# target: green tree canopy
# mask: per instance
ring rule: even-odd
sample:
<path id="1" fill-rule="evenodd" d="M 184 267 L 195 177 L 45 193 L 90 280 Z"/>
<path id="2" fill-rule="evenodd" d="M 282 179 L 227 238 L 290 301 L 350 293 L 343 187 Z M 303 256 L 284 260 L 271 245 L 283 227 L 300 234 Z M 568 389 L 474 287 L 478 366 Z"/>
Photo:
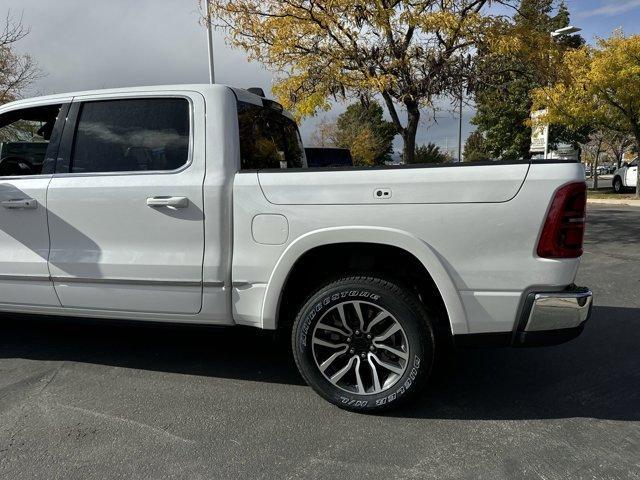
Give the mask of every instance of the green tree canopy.
<path id="1" fill-rule="evenodd" d="M 384 120 L 382 107 L 377 102 L 369 102 L 365 104 L 359 102 L 348 106 L 345 112 L 337 118 L 335 133 L 335 144 L 340 147 L 349 148 L 356 164 L 363 165 L 380 165 L 390 160 L 393 151 L 392 144 L 394 137 L 398 134 L 397 129 L 393 123 Z"/>
<path id="2" fill-rule="evenodd" d="M 620 31 L 608 38 L 600 40 L 595 48 L 587 46 L 567 53 L 562 60 L 562 74 L 553 86 L 540 88 L 535 91 L 533 108 L 538 109 L 546 108 L 548 113 L 540 121 L 566 127 L 572 130 L 588 128 L 596 132 L 604 129 L 632 135 L 640 151 L 640 35 L 625 37 Z M 640 187 L 636 193 L 640 199 Z M 640 168 L 637 175 L 640 181 Z"/>
<path id="3" fill-rule="evenodd" d="M 486 146 L 484 136 L 478 131 L 474 131 L 468 138 L 465 144 L 464 151 L 464 162 L 470 162 L 487 161 L 491 160 L 491 156 Z"/>
<path id="4" fill-rule="evenodd" d="M 418 146 L 416 150 L 413 163 L 418 164 L 443 163 L 450 162 L 453 160 L 450 154 L 441 151 L 441 149 L 433 143 L 427 143 L 429 144 Z"/>
<path id="5" fill-rule="evenodd" d="M 530 158 L 531 127 L 528 123 L 531 112 L 533 90 L 546 84 L 553 80 L 555 67 L 559 64 L 553 59 L 560 58 L 565 50 L 581 46 L 584 41 L 580 36 L 563 37 L 554 41 L 550 37 L 551 32 L 569 25 L 570 19 L 569 12 L 563 1 L 556 10 L 554 0 L 520 0 L 517 12 L 506 34 L 514 37 L 515 47 L 505 52 L 492 49 L 480 49 L 477 62 L 479 74 L 475 92 L 476 114 L 472 122 L 484 136 L 486 148 L 493 158 L 507 159 Z M 575 144 L 584 138 L 575 136 L 573 131 L 554 129 L 551 133 L 551 143 L 562 141 Z"/>

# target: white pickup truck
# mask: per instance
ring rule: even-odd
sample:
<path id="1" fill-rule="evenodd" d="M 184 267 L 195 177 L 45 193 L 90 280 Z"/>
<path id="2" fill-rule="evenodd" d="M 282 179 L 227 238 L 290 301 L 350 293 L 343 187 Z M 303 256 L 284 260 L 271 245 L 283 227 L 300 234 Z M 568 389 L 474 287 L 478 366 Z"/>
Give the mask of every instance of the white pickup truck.
<path id="1" fill-rule="evenodd" d="M 448 344 L 521 346 L 562 343 L 579 335 L 591 312 L 592 292 L 573 285 L 582 252 L 586 199 L 583 167 L 577 162 L 551 161 L 366 168 L 308 168 L 296 123 L 278 104 L 248 91 L 217 85 L 190 85 L 110 90 L 51 96 L 20 101 L 0 107 L 0 140 L 32 145 L 0 159 L 0 312 L 253 327 L 290 333 L 295 360 L 304 379 L 325 399 L 350 410 L 371 411 L 387 408 L 414 395 L 429 377 L 435 359 Z"/>
<path id="2" fill-rule="evenodd" d="M 621 168 L 615 171 L 612 183 L 613 188 L 616 193 L 622 193 L 627 189 L 635 189 L 638 184 L 638 158 L 629 164 L 624 164 Z"/>

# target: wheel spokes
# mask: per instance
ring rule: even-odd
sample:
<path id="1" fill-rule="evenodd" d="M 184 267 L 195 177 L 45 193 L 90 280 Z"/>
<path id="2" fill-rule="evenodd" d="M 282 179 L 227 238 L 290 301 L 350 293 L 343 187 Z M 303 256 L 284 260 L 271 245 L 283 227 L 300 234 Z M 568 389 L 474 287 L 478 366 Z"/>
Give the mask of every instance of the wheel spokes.
<path id="1" fill-rule="evenodd" d="M 353 356 L 343 368 L 337 371 L 334 375 L 330 377 L 330 381 L 335 384 L 341 380 L 349 371 L 352 367 L 355 361 L 355 360 L 359 358 L 357 356 Z"/>
<path id="2" fill-rule="evenodd" d="M 382 361 L 381 359 L 374 354 L 370 354 L 380 366 L 386 369 L 399 375 L 400 375 L 404 372 L 404 368 L 390 364 L 390 363 Z"/>
<path id="3" fill-rule="evenodd" d="M 348 346 L 345 343 L 335 344 L 319 338 L 313 338 L 313 342 L 314 344 L 330 348 L 340 348 Z"/>
<path id="4" fill-rule="evenodd" d="M 388 328 L 384 333 L 378 336 L 374 337 L 374 342 L 382 342 L 386 340 L 396 333 L 401 330 L 401 327 L 399 323 L 396 322 Z"/>
<path id="5" fill-rule="evenodd" d="M 368 333 L 371 332 L 372 328 L 383 320 L 390 316 L 389 315 L 386 311 L 383 310 L 370 322 L 366 330 L 364 330 Z"/>
<path id="6" fill-rule="evenodd" d="M 389 346 L 387 345 L 374 342 L 374 346 L 377 348 L 383 349 L 406 361 L 408 358 L 408 354 L 405 352 Z"/>
<path id="7" fill-rule="evenodd" d="M 373 355 L 370 353 L 367 358 L 368 363 L 370 367 L 372 374 L 372 379 L 374 386 L 374 393 L 380 392 L 381 391 L 381 387 L 379 377 L 375 363 L 371 360 Z"/>
<path id="8" fill-rule="evenodd" d="M 334 332 L 346 337 L 348 337 L 349 333 L 344 331 L 341 329 L 333 326 L 327 325 L 320 323 L 318 323 L 318 328 L 328 331 Z"/>
<path id="9" fill-rule="evenodd" d="M 355 371 L 356 381 L 358 392 L 359 394 L 363 394 L 367 392 L 366 391 L 360 374 L 360 368 L 361 362 L 359 357 L 356 357 L 356 364 Z"/>
<path id="10" fill-rule="evenodd" d="M 321 374 L 338 389 L 361 395 L 371 395 L 385 391 L 398 382 L 406 370 L 410 353 L 406 334 L 401 324 L 393 315 L 383 308 L 366 300 L 344 299 L 344 301 L 328 309 L 317 321 L 312 333 L 311 344 L 316 366 Z M 368 365 L 363 370 L 362 365 Z"/>
<path id="11" fill-rule="evenodd" d="M 353 333 L 353 330 L 349 327 L 347 322 L 346 317 L 344 310 L 344 304 L 339 304 L 337 307 L 338 313 L 341 321 L 343 325 L 349 333 Z"/>
<path id="12" fill-rule="evenodd" d="M 348 348 L 346 345 L 344 348 L 334 353 L 320 365 L 320 370 L 324 373 L 329 366 L 339 357 L 343 355 L 343 354 L 347 352 Z"/>
<path id="13" fill-rule="evenodd" d="M 353 304 L 359 323 L 359 328 L 361 332 L 364 332 L 364 318 L 362 312 L 361 307 L 359 302 L 353 302 Z"/>

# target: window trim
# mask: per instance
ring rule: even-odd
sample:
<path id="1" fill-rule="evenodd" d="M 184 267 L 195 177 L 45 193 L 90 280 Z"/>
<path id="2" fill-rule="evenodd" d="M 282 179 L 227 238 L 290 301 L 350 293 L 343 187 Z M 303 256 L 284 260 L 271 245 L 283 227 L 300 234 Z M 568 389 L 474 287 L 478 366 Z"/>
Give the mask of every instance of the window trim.
<path id="1" fill-rule="evenodd" d="M 64 129 L 72 103 L 71 97 L 66 99 L 54 100 L 40 103 L 36 102 L 22 105 L 18 105 L 14 108 L 4 109 L 0 111 L 0 115 L 12 112 L 34 108 L 45 107 L 53 105 L 60 105 L 60 112 L 65 116 L 62 118 L 58 118 L 55 124 L 52 136 L 55 141 L 48 142 L 47 153 L 50 147 L 55 149 L 55 159 L 54 172 L 46 173 L 42 173 L 35 175 L 0 176 L 0 181 L 20 180 L 31 179 L 41 179 L 52 178 L 59 159 L 58 158 L 63 140 Z M 45 160 L 46 162 L 46 153 Z"/>
<path id="2" fill-rule="evenodd" d="M 56 178 L 79 177 L 101 177 L 143 175 L 172 175 L 181 173 L 189 168 L 193 163 L 194 155 L 195 129 L 194 106 L 192 97 L 185 94 L 163 93 L 155 93 L 148 95 L 137 93 L 136 94 L 114 95 L 94 97 L 73 97 L 68 115 L 68 119 L 64 129 L 54 175 Z M 81 107 L 86 103 L 106 101 L 159 99 L 170 99 L 172 98 L 182 99 L 188 101 L 189 135 L 189 142 L 187 160 L 183 166 L 173 170 L 147 170 L 103 172 L 68 172 L 58 171 L 59 163 L 65 163 L 70 169 L 75 140 L 79 124 Z"/>

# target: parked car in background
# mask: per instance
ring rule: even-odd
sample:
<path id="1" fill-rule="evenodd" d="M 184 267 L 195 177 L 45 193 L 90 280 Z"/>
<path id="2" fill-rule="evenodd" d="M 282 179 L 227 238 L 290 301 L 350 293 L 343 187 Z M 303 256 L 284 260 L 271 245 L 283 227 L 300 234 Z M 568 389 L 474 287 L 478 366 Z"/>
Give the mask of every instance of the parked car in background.
<path id="1" fill-rule="evenodd" d="M 345 148 L 331 147 L 305 147 L 305 153 L 308 167 L 316 168 L 331 167 L 346 167 L 353 166 L 353 161 L 350 150 Z"/>
<path id="2" fill-rule="evenodd" d="M 636 160 L 628 164 L 624 164 L 621 168 L 614 172 L 614 176 L 612 183 L 613 188 L 616 193 L 622 193 L 628 189 L 633 189 L 637 187 L 638 158 Z"/>
<path id="3" fill-rule="evenodd" d="M 581 163 L 559 160 L 501 162 L 489 164 L 450 163 L 424 166 L 324 169 L 309 168 L 295 120 L 279 104 L 247 91 L 219 85 L 189 85 L 93 91 L 23 100 L 0 107 L 0 126 L 17 129 L 26 121 L 53 128 L 36 139 L 47 144 L 43 166 L 28 171 L 18 166 L 28 153 L 11 152 L 0 182 L 0 312 L 251 327 L 288 334 L 300 374 L 319 395 L 342 408 L 364 412 L 383 410 L 415 395 L 428 380 L 436 358 L 442 358 L 449 345 L 532 346 L 562 343 L 579 335 L 591 313 L 592 293 L 573 284 L 583 251 L 586 199 L 584 172 Z"/>

